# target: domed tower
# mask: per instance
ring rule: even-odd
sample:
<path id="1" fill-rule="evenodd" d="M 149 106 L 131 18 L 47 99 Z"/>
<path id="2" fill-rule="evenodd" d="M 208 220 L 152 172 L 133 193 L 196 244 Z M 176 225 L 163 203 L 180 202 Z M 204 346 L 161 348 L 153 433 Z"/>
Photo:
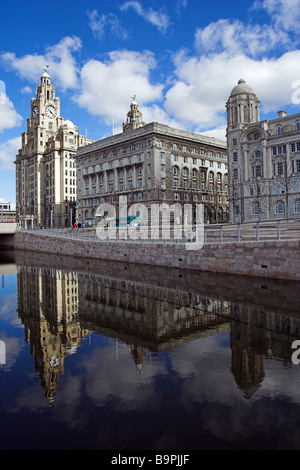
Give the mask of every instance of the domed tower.
<path id="1" fill-rule="evenodd" d="M 136 101 L 136 95 L 135 95 L 133 96 L 132 97 L 132 102 L 130 107 L 130 111 L 127 114 L 127 120 L 123 125 L 123 132 L 125 132 L 129 130 L 137 129 L 137 128 L 145 126 L 145 122 L 142 121 L 142 115 L 141 110 L 140 112 L 138 108 L 138 104 Z"/>
<path id="2" fill-rule="evenodd" d="M 259 122 L 259 108 L 260 102 L 253 90 L 245 81 L 244 79 L 240 79 L 237 84 L 232 90 L 229 98 L 226 104 L 227 116 L 227 136 L 228 168 L 228 176 L 229 216 L 230 222 L 245 222 L 244 191 L 244 187 L 245 183 L 248 179 L 248 163 L 245 159 L 246 152 L 241 143 L 241 138 L 243 133 L 247 127 Z"/>
<path id="3" fill-rule="evenodd" d="M 260 102 L 256 96 L 252 88 L 246 83 L 244 79 L 240 79 L 237 84 L 232 90 L 229 98 L 226 104 L 227 114 L 227 121 L 228 129 L 241 128 L 246 124 L 254 123 L 259 121 L 259 106 Z"/>

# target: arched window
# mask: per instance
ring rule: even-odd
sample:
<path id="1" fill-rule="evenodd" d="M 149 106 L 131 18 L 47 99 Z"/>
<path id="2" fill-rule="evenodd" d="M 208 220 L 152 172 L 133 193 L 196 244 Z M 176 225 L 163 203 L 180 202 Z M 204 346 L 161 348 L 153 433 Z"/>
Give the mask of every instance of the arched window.
<path id="1" fill-rule="evenodd" d="M 193 177 L 197 177 L 197 170 L 195 169 L 192 170 L 192 175 Z"/>
<path id="2" fill-rule="evenodd" d="M 295 201 L 295 211 L 296 213 L 300 213 L 300 200 L 296 200 L 298 201 Z"/>
<path id="3" fill-rule="evenodd" d="M 211 172 L 209 172 L 209 179 L 212 180 L 214 179 L 214 174 L 211 170 Z"/>
<path id="4" fill-rule="evenodd" d="M 300 130 L 300 121 L 299 120 L 295 122 L 294 126 L 294 130 Z"/>
<path id="5" fill-rule="evenodd" d="M 276 134 L 278 135 L 283 133 L 283 130 L 281 125 L 277 125 L 276 130 Z"/>
<path id="6" fill-rule="evenodd" d="M 254 202 L 252 206 L 252 214 L 254 215 L 258 215 L 259 213 L 259 206 L 258 202 Z"/>
<path id="7" fill-rule="evenodd" d="M 173 169 L 173 173 L 174 175 L 178 175 L 179 173 L 179 168 L 176 166 L 174 166 Z"/>
<path id="8" fill-rule="evenodd" d="M 278 202 L 277 202 L 275 210 L 276 214 L 284 214 L 285 212 L 285 206 L 284 202 L 280 201 Z"/>

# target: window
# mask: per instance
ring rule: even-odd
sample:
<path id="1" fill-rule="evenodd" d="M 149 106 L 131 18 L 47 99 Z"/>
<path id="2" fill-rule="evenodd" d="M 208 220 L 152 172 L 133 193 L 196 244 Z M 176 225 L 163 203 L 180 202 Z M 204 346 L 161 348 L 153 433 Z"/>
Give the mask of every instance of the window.
<path id="1" fill-rule="evenodd" d="M 253 176 L 256 177 L 262 177 L 262 167 L 259 165 L 255 166 L 253 168 Z"/>
<path id="2" fill-rule="evenodd" d="M 165 172 L 165 165 L 163 164 L 161 164 L 161 172 Z"/>
<path id="3" fill-rule="evenodd" d="M 275 210 L 276 214 L 284 214 L 285 212 L 285 206 L 284 202 L 280 201 L 278 202 L 277 202 Z"/>
<path id="4" fill-rule="evenodd" d="M 283 175 L 284 171 L 283 170 L 283 162 L 278 162 L 277 165 L 277 174 L 279 175 Z"/>
<path id="5" fill-rule="evenodd" d="M 238 160 L 238 154 L 239 153 L 235 152 L 233 154 L 233 161 L 236 163 Z"/>
<path id="6" fill-rule="evenodd" d="M 296 213 L 300 213 L 300 200 L 296 201 L 295 202 L 295 211 Z"/>
<path id="7" fill-rule="evenodd" d="M 233 138 L 232 143 L 233 146 L 236 146 L 237 144 L 237 139 L 235 138 Z"/>
<path id="8" fill-rule="evenodd" d="M 294 125 L 294 130 L 300 130 L 300 121 L 296 121 Z"/>
<path id="9" fill-rule="evenodd" d="M 173 143 L 173 149 L 176 150 L 177 148 L 177 144 L 175 143 Z"/>
<path id="10" fill-rule="evenodd" d="M 283 130 L 281 125 L 277 125 L 276 130 L 276 134 L 278 135 L 283 133 Z"/>
<path id="11" fill-rule="evenodd" d="M 179 168 L 176 166 L 174 166 L 173 169 L 173 173 L 174 175 L 178 175 L 179 173 Z"/>
<path id="12" fill-rule="evenodd" d="M 175 192 L 174 195 L 174 199 L 176 200 L 180 200 L 180 196 L 179 193 Z"/>
<path id="13" fill-rule="evenodd" d="M 258 215 L 259 213 L 259 206 L 258 202 L 254 202 L 252 206 L 252 214 L 254 215 Z"/>
<path id="14" fill-rule="evenodd" d="M 235 168 L 233 171 L 233 173 L 234 179 L 238 179 L 238 170 Z"/>
<path id="15" fill-rule="evenodd" d="M 255 154 L 255 158 L 261 158 L 261 152 L 260 151 L 256 151 Z"/>

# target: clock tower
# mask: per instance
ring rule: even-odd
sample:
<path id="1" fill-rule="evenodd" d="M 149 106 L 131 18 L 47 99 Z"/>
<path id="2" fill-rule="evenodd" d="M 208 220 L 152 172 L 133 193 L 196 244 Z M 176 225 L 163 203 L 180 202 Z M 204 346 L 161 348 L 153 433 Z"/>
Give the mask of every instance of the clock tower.
<path id="1" fill-rule="evenodd" d="M 55 88 L 51 83 L 50 75 L 47 72 L 47 66 L 45 66 L 43 75 L 41 77 L 41 83 L 36 89 L 36 97 L 31 100 L 31 114 L 30 127 L 34 134 L 37 134 L 37 148 L 41 131 L 37 132 L 40 128 L 46 131 L 45 137 L 57 131 L 58 128 L 61 123 L 60 114 L 60 99 L 55 96 Z"/>
<path id="2" fill-rule="evenodd" d="M 38 226 L 56 227 L 71 226 L 74 221 L 74 208 L 76 204 L 77 194 L 76 169 L 74 158 L 78 147 L 92 142 L 78 134 L 78 128 L 69 121 L 65 121 L 60 115 L 60 100 L 55 94 L 55 88 L 51 83 L 51 79 L 48 73 L 48 66 L 44 66 L 44 72 L 36 89 L 36 95 L 31 101 L 30 116 L 27 120 L 27 131 L 22 133 L 22 146 L 16 158 L 16 188 L 17 218 L 20 225 L 25 228 L 32 228 Z"/>

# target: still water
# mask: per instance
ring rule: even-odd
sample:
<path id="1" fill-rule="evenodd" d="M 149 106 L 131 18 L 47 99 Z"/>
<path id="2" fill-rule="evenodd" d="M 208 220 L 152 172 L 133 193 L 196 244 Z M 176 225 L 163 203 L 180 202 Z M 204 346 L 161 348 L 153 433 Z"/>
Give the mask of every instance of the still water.
<path id="1" fill-rule="evenodd" d="M 66 449 L 145 450 L 274 449 L 300 449 L 300 365 L 292 362 L 292 341 L 300 339 L 300 284 L 222 275 L 82 260 L 18 252 L 13 254 L 1 252 L 0 257 L 0 338 L 1 342 L 0 391 L 1 449 Z"/>

